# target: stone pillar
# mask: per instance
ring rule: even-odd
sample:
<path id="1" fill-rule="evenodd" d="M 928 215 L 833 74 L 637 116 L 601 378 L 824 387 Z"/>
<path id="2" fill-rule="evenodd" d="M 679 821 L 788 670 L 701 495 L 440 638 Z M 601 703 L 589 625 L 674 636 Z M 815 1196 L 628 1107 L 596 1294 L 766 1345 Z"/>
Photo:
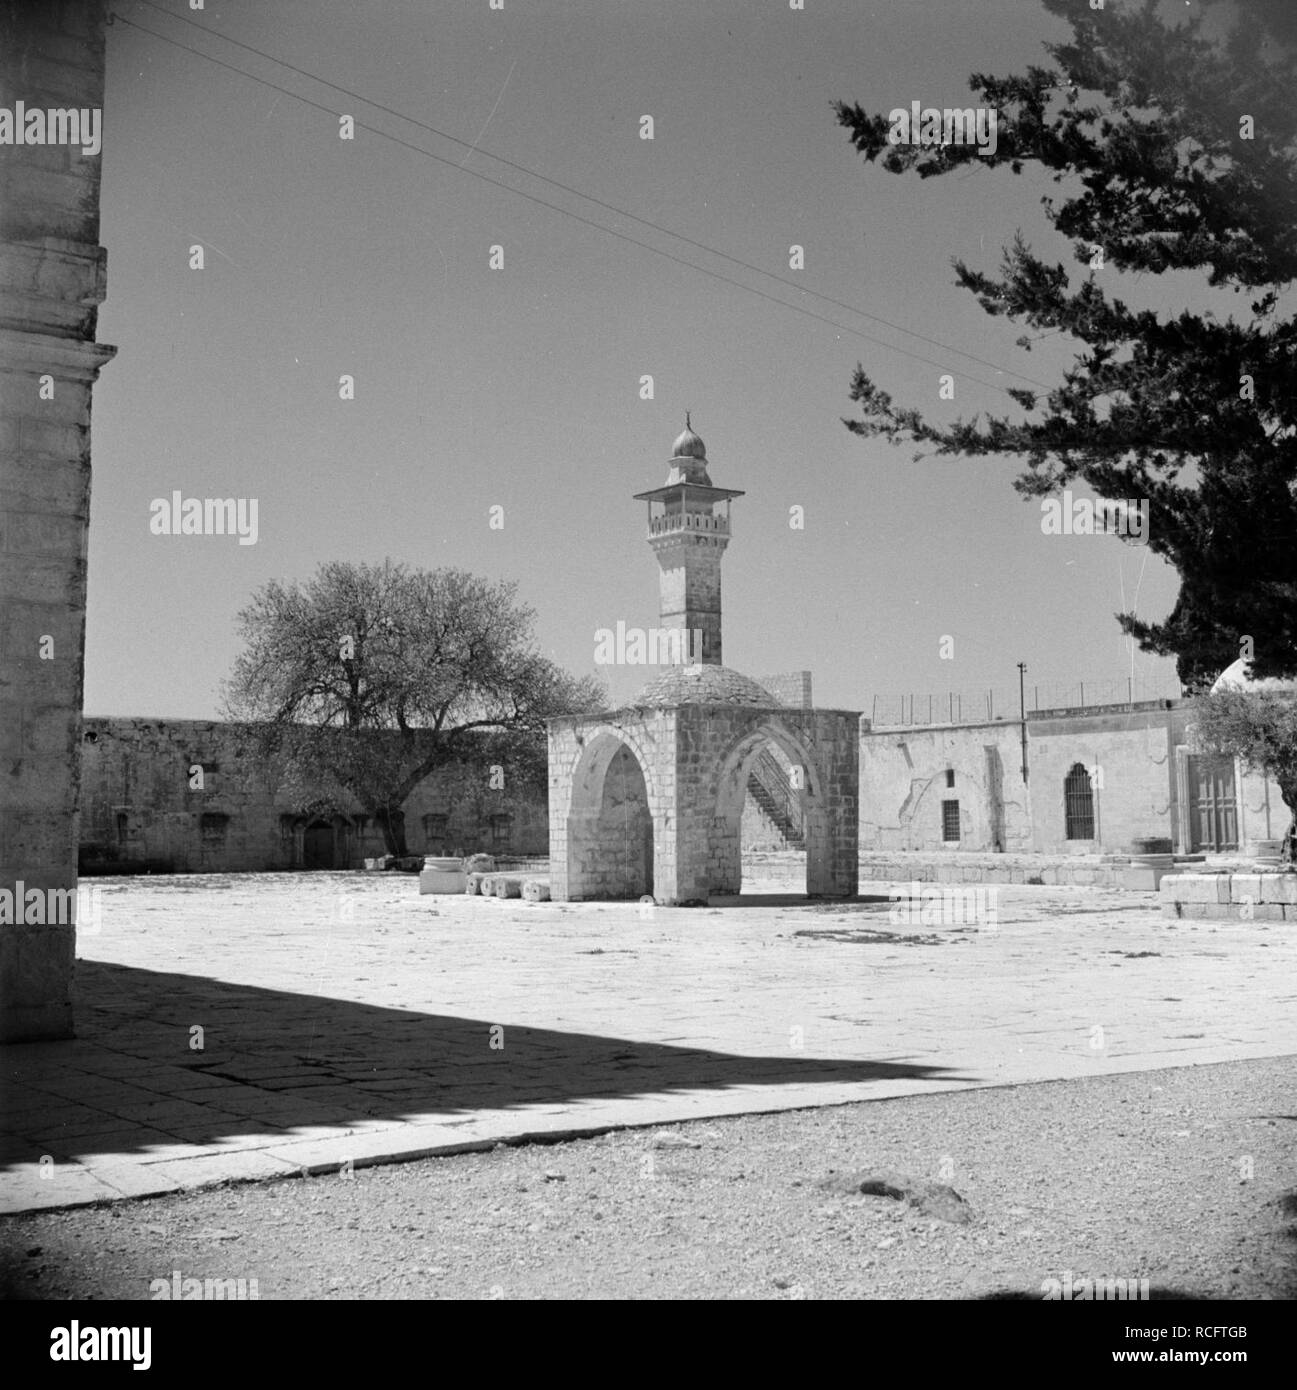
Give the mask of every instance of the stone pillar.
<path id="1" fill-rule="evenodd" d="M 90 473 L 91 388 L 113 349 L 94 341 L 98 306 L 105 294 L 105 251 L 98 245 L 100 156 L 83 154 L 81 143 L 0 146 L 0 891 L 24 886 L 23 912 L 0 926 L 0 1041 L 66 1038 L 73 1034 L 71 993 L 76 931 L 70 921 L 28 925 L 32 890 L 52 908 L 58 891 L 75 890 Z M 20 100 L 26 109 L 98 111 L 102 136 L 105 6 L 101 0 L 0 0 L 0 99 L 11 111 Z"/>
<path id="2" fill-rule="evenodd" d="M 675 734 L 668 746 L 674 765 L 673 781 L 675 822 L 669 838 L 673 841 L 670 871 L 664 878 L 663 891 L 654 890 L 657 900 L 675 905 L 706 903 L 711 893 L 713 823 L 715 818 L 716 786 L 713 762 L 727 730 L 722 721 L 714 727 L 709 707 L 687 706 L 674 710 Z"/>
<path id="3" fill-rule="evenodd" d="M 570 720 L 549 720 L 548 725 L 548 818 L 551 897 L 553 901 L 568 901 L 568 818 L 572 793 L 572 775 L 579 753 Z"/>
<path id="4" fill-rule="evenodd" d="M 808 893 L 826 896 L 855 896 L 859 886 L 859 716 L 854 713 L 833 711 L 814 714 L 815 743 L 821 749 L 825 780 L 823 839 L 827 854 L 826 862 L 812 880 L 808 862 Z M 811 826 L 807 826 L 808 849 L 811 841 Z"/>
<path id="5" fill-rule="evenodd" d="M 710 896 L 731 896 L 740 894 L 742 883 L 742 811 L 736 816 L 732 814 L 713 818 L 709 840 L 708 890 Z"/>

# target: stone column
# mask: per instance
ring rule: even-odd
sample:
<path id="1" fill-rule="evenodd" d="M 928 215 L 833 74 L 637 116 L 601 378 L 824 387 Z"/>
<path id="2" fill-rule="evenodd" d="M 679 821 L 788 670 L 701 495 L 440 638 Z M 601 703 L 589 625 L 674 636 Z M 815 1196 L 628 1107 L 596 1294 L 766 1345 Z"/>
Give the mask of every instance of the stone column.
<path id="1" fill-rule="evenodd" d="M 548 847 L 550 866 L 551 900 L 568 901 L 568 816 L 572 792 L 572 776 L 578 753 L 573 732 L 568 721 L 550 720 L 548 726 Z"/>
<path id="2" fill-rule="evenodd" d="M 831 838 L 834 846 L 833 891 L 835 895 L 854 896 L 859 892 L 859 762 L 858 757 L 860 716 L 853 712 L 835 714 L 836 731 L 833 772 L 834 792 L 830 807 L 832 826 Z"/>
<path id="3" fill-rule="evenodd" d="M 105 251 L 98 245 L 100 156 L 83 154 L 81 143 L 0 146 L 0 890 L 12 897 L 20 882 L 25 892 L 10 921 L 0 924 L 0 1041 L 66 1038 L 73 1033 L 71 991 L 76 931 L 70 921 L 30 925 L 32 889 L 49 909 L 59 900 L 51 890 L 75 890 L 90 473 L 91 388 L 113 349 L 94 341 L 98 306 L 105 294 Z M 10 108 L 98 111 L 102 136 L 105 7 L 101 0 L 0 0 L 0 101 Z"/>

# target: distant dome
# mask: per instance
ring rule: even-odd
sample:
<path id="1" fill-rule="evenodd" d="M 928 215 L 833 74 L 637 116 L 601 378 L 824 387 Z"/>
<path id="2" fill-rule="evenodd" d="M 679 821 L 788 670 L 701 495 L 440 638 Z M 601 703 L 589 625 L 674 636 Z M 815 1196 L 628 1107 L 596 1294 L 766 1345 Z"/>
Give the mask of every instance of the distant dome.
<path id="1" fill-rule="evenodd" d="M 1224 689 L 1236 689 L 1263 692 L 1273 692 L 1297 694 L 1297 678 L 1269 678 L 1255 679 L 1247 675 L 1248 659 L 1240 658 L 1233 663 L 1217 678 L 1212 687 L 1212 694 Z"/>
<path id="2" fill-rule="evenodd" d="M 672 458 L 686 457 L 706 460 L 706 448 L 703 440 L 697 434 L 692 431 L 688 413 L 686 419 L 686 428 L 677 438 L 672 447 Z"/>
<path id="3" fill-rule="evenodd" d="M 779 702 L 755 681 L 726 667 L 710 664 L 689 664 L 670 667 L 648 683 L 634 701 L 633 705 L 661 708 L 687 704 L 708 704 L 777 707 Z"/>

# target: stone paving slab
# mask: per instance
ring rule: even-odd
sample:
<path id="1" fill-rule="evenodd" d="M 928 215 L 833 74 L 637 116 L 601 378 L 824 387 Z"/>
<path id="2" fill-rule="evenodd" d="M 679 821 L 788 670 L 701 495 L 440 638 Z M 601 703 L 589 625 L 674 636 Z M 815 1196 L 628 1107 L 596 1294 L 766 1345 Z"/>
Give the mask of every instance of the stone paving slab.
<path id="1" fill-rule="evenodd" d="M 862 901 L 814 904 L 745 897 L 729 908 L 690 909 L 421 896 L 413 876 L 328 874 L 148 877 L 103 884 L 99 930 L 80 941 L 77 1040 L 0 1048 L 0 1212 L 77 1205 L 207 1185 L 450 1152 L 528 1136 L 560 1137 L 623 1127 L 1297 1052 L 1297 923 L 1167 919 L 1148 896 L 1110 888 L 997 886 L 992 921 L 944 920 L 930 884 L 912 926 L 889 921 L 888 885 L 868 884 Z M 776 867 L 756 886 L 785 894 L 796 884 Z"/>

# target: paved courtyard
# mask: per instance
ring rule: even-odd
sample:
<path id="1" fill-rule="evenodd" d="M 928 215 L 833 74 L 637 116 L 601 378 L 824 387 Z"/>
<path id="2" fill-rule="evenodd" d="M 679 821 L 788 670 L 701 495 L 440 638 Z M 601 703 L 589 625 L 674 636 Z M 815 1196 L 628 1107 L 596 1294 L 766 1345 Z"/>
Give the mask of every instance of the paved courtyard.
<path id="1" fill-rule="evenodd" d="M 1297 1053 L 1297 935 L 1285 923 L 1165 921 L 1152 897 L 1103 888 L 1000 885 L 974 922 L 929 900 L 913 924 L 890 922 L 887 884 L 866 884 L 862 901 L 833 904 L 790 900 L 790 866 L 767 860 L 744 885 L 773 895 L 713 909 L 672 909 L 632 904 L 533 904 L 419 894 L 414 876 L 341 874 L 174 876 L 96 881 L 100 912 L 79 940 L 77 1040 L 2 1049 L 0 1211 L 32 1210 L 477 1147 L 496 1140 L 1112 1073 Z"/>

